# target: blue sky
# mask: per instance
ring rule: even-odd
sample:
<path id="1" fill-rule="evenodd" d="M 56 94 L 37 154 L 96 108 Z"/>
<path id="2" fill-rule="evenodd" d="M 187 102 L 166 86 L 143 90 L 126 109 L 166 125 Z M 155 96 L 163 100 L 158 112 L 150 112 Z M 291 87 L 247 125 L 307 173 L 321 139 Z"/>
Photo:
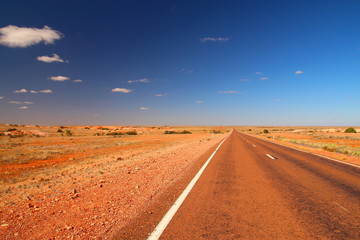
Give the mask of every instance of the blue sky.
<path id="1" fill-rule="evenodd" d="M 240 1 L 174 1 L 21 1 L 3 1 L 0 11 L 0 123 L 54 125 L 277 125 L 360 125 L 360 1 L 262 1 L 258 0 Z"/>

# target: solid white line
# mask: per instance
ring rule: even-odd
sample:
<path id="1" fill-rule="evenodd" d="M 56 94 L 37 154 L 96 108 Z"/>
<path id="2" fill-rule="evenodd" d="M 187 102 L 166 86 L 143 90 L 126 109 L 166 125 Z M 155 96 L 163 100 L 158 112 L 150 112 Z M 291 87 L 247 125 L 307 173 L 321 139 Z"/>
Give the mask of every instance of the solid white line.
<path id="1" fill-rule="evenodd" d="M 348 212 L 351 212 L 339 204 L 335 202 L 335 204 L 344 210 Z"/>
<path id="2" fill-rule="evenodd" d="M 268 154 L 265 155 L 272 159 L 276 159 L 274 157 Z"/>
<path id="3" fill-rule="evenodd" d="M 325 158 L 329 160 L 338 162 L 344 164 L 352 166 L 358 168 L 360 168 L 360 165 L 350 163 L 342 161 L 328 157 L 318 154 L 303 150 L 292 147 L 278 143 L 270 141 L 263 139 L 250 135 L 246 134 L 247 133 L 241 133 L 247 135 L 248 135 L 248 136 L 256 138 L 260 140 L 267 141 L 267 142 L 275 144 L 281 146 L 285 147 L 299 151 L 310 154 L 315 155 L 320 157 Z"/>
<path id="4" fill-rule="evenodd" d="M 191 181 L 172 206 L 170 208 L 153 231 L 146 240 L 158 240 L 161 235 L 173 217 L 184 201 L 196 183 L 215 154 L 220 147 L 227 139 L 230 135 L 224 139 L 218 146 L 199 171 Z"/>

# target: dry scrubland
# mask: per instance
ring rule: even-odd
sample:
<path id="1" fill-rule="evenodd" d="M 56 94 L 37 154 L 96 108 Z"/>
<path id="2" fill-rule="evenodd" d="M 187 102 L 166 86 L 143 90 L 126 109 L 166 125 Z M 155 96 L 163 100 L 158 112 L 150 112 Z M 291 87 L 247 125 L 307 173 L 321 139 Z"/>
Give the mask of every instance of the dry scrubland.
<path id="1" fill-rule="evenodd" d="M 319 154 L 346 162 L 352 163 L 360 165 L 360 127 L 353 127 L 356 131 L 356 133 L 347 133 L 344 131 L 350 127 L 274 127 L 270 126 L 258 127 L 250 127 L 236 127 L 236 129 L 244 133 L 248 134 L 285 145 L 297 148 L 303 150 Z"/>
<path id="2" fill-rule="evenodd" d="M 0 239 L 109 239 L 130 221 L 140 214 L 170 186 L 179 180 L 187 170 L 193 166 L 198 158 L 210 148 L 220 142 L 233 127 L 210 127 L 106 126 L 29 126 L 7 125 L 3 124 L 0 129 Z M 351 163 L 360 164 L 360 128 L 355 127 L 358 133 L 344 133 L 346 127 L 250 127 L 234 127 L 239 131 L 282 144 L 317 153 Z"/>
<path id="3" fill-rule="evenodd" d="M 0 239 L 63 239 L 67 238 L 82 239 L 108 239 L 160 196 L 162 192 L 179 179 L 186 170 L 190 168 L 201 155 L 220 141 L 231 128 L 211 127 L 105 126 L 23 126 L 2 124 L 0 130 Z"/>

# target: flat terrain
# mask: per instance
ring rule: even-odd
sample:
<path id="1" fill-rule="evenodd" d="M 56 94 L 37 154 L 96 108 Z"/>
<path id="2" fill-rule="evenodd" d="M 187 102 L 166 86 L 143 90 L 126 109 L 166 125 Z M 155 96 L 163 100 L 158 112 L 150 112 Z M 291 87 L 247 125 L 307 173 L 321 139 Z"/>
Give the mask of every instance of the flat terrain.
<path id="1" fill-rule="evenodd" d="M 234 131 L 217 152 L 203 174 L 159 239 L 360 239 L 360 168 L 355 167 L 332 161 L 310 154 L 277 145 L 246 135 Z M 152 225 L 140 219 L 133 227 L 137 224 L 148 227 L 143 227 L 143 231 L 133 232 L 122 238 L 146 239 L 147 234 L 152 231 L 156 223 Z"/>
<path id="2" fill-rule="evenodd" d="M 217 146 L 234 127 L 182 126 L 50 126 L 0 125 L 0 239 L 145 239 Z M 359 232 L 358 219 L 350 216 L 359 216 L 359 172 L 352 167 L 262 141 L 263 139 L 335 158 L 349 163 L 360 164 L 357 150 L 360 144 L 360 134 L 344 133 L 345 128 L 289 127 L 235 127 L 246 136 L 234 132 L 219 150 L 192 192 L 200 192 L 197 196 L 189 195 L 190 206 L 184 205 L 177 214 L 185 218 L 174 219 L 164 233 L 163 239 L 171 239 L 181 236 L 192 239 L 190 235 L 180 235 L 179 230 L 197 233 L 200 239 L 222 238 L 227 239 L 240 238 L 287 239 L 291 237 L 314 239 L 354 239 Z M 272 226 L 279 220 L 285 222 L 283 226 Z M 277 160 L 270 159 L 265 153 L 274 154 Z M 192 217 L 198 220 L 189 226 Z M 243 229 L 241 233 L 233 230 L 239 227 Z M 188 212 L 181 213 L 183 208 L 188 208 Z M 222 202 L 226 205 L 216 206 Z M 264 133 L 265 128 L 270 133 Z"/>
<path id="3" fill-rule="evenodd" d="M 1 155 L 0 162 L 0 239 L 64 239 L 68 238 L 83 239 L 109 239 L 151 204 L 157 200 L 167 188 L 178 181 L 195 163 L 199 157 L 223 138 L 227 130 L 222 128 L 223 134 L 212 134 L 213 127 L 140 127 L 108 126 L 104 127 L 68 126 L 41 127 L 33 126 L 2 126 L 4 132 L 13 128 L 18 128 L 12 131 L 16 136 L 0 136 Z M 137 131 L 137 135 L 106 135 L 110 133 L 124 133 Z M 164 134 L 165 131 L 183 132 L 185 130 L 192 134 Z M 71 136 L 66 135 L 66 130 L 71 130 Z M 30 131 L 36 131 L 39 136 L 33 135 Z M 60 128 L 64 132 L 58 132 Z"/>

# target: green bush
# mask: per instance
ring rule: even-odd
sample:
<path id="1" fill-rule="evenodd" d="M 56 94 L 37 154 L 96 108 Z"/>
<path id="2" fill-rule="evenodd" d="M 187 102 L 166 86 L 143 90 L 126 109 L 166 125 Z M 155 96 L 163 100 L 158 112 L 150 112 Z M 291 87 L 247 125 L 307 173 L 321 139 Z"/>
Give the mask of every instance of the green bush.
<path id="1" fill-rule="evenodd" d="M 128 135 L 137 135 L 137 131 L 135 130 L 133 131 L 129 131 L 124 134 Z"/>
<path id="2" fill-rule="evenodd" d="M 63 130 L 59 128 L 57 131 L 59 133 L 63 133 Z"/>
<path id="3" fill-rule="evenodd" d="M 266 129 L 262 132 L 264 133 L 268 133 L 270 132 Z"/>
<path id="4" fill-rule="evenodd" d="M 16 131 L 18 129 L 14 128 L 10 128 L 6 131 Z"/>
<path id="5" fill-rule="evenodd" d="M 180 132 L 166 130 L 164 133 L 165 134 L 192 134 L 190 131 L 184 130 Z"/>
<path id="6" fill-rule="evenodd" d="M 219 130 L 211 130 L 211 133 L 218 134 L 220 134 L 223 133 Z"/>
<path id="7" fill-rule="evenodd" d="M 67 130 L 65 131 L 66 135 L 67 136 L 72 136 L 72 134 L 71 130 Z"/>
<path id="8" fill-rule="evenodd" d="M 350 127 L 346 129 L 345 132 L 346 133 L 357 133 L 355 129 L 352 127 Z"/>

